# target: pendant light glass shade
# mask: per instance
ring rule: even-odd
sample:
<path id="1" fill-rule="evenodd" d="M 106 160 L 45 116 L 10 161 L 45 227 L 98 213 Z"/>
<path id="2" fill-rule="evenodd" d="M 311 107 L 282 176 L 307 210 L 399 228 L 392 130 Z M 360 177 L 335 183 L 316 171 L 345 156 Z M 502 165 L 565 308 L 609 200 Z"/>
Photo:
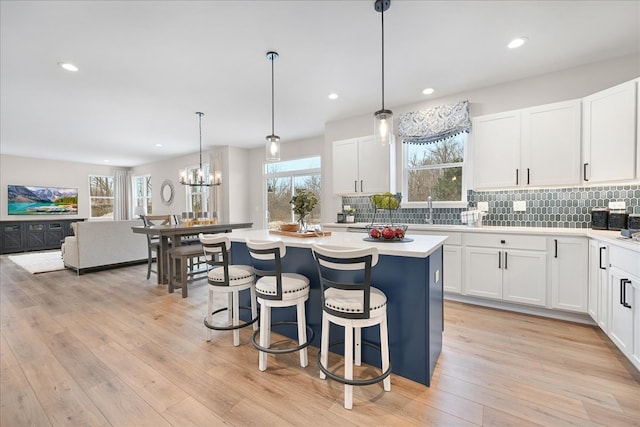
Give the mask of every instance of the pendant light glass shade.
<path id="1" fill-rule="evenodd" d="M 271 113 L 272 111 L 271 120 L 271 134 L 266 137 L 266 160 L 269 162 L 280 161 L 280 149 L 279 136 L 275 135 L 274 128 L 274 62 L 279 56 L 278 52 L 268 51 L 266 56 L 271 62 Z"/>
<path id="2" fill-rule="evenodd" d="M 393 133 L 393 114 L 391 110 L 385 109 L 384 102 L 384 27 L 384 13 L 390 6 L 391 0 L 375 0 L 374 5 L 375 10 L 381 13 L 381 20 L 382 36 L 381 38 L 382 54 L 381 80 L 382 84 L 381 88 L 382 100 L 382 108 L 374 113 L 374 134 L 379 142 L 384 145 L 389 145 L 394 142 Z"/>

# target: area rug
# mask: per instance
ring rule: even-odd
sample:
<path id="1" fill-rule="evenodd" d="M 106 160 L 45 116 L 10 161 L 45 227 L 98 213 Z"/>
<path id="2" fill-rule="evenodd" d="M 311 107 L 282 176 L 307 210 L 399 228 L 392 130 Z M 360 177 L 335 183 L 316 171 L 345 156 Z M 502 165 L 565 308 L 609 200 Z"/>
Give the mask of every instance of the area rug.
<path id="1" fill-rule="evenodd" d="M 54 251 L 52 252 L 41 252 L 7 256 L 8 259 L 33 274 L 61 270 L 65 268 L 63 263 L 61 251 Z"/>

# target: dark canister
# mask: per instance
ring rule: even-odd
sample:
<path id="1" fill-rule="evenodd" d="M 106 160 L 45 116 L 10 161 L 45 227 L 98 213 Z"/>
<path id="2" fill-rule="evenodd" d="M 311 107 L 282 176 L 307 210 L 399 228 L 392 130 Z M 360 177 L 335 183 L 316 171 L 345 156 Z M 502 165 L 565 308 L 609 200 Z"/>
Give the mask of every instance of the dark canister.
<path id="1" fill-rule="evenodd" d="M 604 230 L 608 229 L 609 213 L 609 208 L 595 208 L 591 210 L 591 228 L 598 230 Z"/>
<path id="2" fill-rule="evenodd" d="M 622 229 L 627 227 L 628 212 L 622 211 L 615 211 L 613 210 L 609 212 L 608 223 L 608 230 L 616 230 L 618 231 Z"/>
<path id="3" fill-rule="evenodd" d="M 627 222 L 627 228 L 631 230 L 640 230 L 640 214 L 637 214 L 633 213 L 628 215 Z"/>

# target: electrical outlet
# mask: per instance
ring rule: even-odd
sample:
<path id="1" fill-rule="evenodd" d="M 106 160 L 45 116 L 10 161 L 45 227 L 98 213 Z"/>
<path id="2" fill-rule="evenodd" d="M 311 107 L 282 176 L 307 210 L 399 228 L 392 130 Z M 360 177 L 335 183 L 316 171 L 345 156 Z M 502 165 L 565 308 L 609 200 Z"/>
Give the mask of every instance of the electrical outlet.
<path id="1" fill-rule="evenodd" d="M 626 209 L 626 205 L 625 201 L 619 201 L 615 202 L 611 201 L 609 203 L 609 209 L 616 210 L 622 210 Z"/>
<path id="2" fill-rule="evenodd" d="M 526 211 L 526 201 L 514 201 L 513 204 L 513 209 L 515 212 L 519 212 Z"/>
<path id="3" fill-rule="evenodd" d="M 478 202 L 477 206 L 478 210 L 482 211 L 483 212 L 488 212 L 489 208 L 488 206 L 488 202 Z"/>

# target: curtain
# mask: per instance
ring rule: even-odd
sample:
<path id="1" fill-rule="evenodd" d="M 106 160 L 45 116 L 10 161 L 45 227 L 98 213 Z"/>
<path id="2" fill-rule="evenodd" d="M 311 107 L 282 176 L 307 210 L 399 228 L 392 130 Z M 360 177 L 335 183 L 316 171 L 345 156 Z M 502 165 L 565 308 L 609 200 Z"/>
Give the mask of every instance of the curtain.
<path id="1" fill-rule="evenodd" d="M 130 219 L 131 206 L 132 202 L 132 179 L 130 171 L 119 169 L 114 169 L 113 173 L 114 177 L 114 220 L 126 220 Z"/>
<path id="2" fill-rule="evenodd" d="M 436 142 L 450 138 L 462 132 L 469 132 L 471 128 L 471 123 L 468 111 L 468 101 L 466 100 L 454 104 L 439 106 L 422 111 L 417 111 L 401 114 L 399 118 L 398 131 L 398 135 L 404 143 L 421 144 L 427 144 Z"/>

